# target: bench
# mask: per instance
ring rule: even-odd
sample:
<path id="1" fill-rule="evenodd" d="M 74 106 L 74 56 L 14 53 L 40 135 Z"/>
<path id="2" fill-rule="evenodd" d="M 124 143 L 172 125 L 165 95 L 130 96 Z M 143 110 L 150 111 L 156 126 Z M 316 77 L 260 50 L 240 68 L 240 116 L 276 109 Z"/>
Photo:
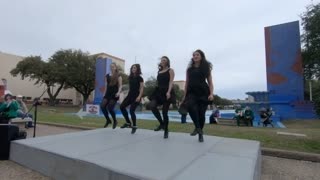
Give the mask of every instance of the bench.
<path id="1" fill-rule="evenodd" d="M 7 124 L 14 124 L 18 125 L 19 129 L 26 129 L 26 123 L 31 122 L 32 122 L 32 119 L 27 117 L 23 119 L 21 118 L 16 118 L 10 119 L 9 123 Z"/>

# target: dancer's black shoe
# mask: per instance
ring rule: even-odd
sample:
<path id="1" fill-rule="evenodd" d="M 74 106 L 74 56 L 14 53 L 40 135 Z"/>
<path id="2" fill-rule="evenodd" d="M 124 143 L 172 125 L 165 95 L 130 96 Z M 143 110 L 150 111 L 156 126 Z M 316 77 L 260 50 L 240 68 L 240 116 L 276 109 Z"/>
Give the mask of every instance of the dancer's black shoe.
<path id="1" fill-rule="evenodd" d="M 118 123 L 116 119 L 113 124 L 113 127 L 111 128 L 115 129 L 116 128 Z"/>
<path id="2" fill-rule="evenodd" d="M 111 121 L 106 121 L 105 125 L 104 126 L 105 129 L 110 123 L 111 125 Z"/>
<path id="3" fill-rule="evenodd" d="M 119 128 L 130 128 L 131 126 L 131 124 L 130 123 L 126 123 L 124 124 Z"/>
<path id="4" fill-rule="evenodd" d="M 164 126 L 160 125 L 158 127 L 153 130 L 155 131 L 159 131 L 163 129 L 163 127 Z"/>
<path id="5" fill-rule="evenodd" d="M 189 134 L 192 136 L 194 136 L 198 134 L 198 131 L 196 127 L 193 132 Z"/>
<path id="6" fill-rule="evenodd" d="M 136 132 L 137 128 L 137 126 L 132 126 L 131 134 L 134 134 Z"/>
<path id="7" fill-rule="evenodd" d="M 167 139 L 168 137 L 168 132 L 167 128 L 164 132 L 164 139 Z"/>

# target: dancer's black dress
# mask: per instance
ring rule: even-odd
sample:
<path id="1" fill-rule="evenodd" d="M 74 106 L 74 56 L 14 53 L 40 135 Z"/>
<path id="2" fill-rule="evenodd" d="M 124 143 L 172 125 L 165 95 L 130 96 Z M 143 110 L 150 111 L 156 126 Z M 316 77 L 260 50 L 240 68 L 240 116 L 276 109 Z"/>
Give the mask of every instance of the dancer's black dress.
<path id="1" fill-rule="evenodd" d="M 159 72 L 157 76 L 157 87 L 149 98 L 151 102 L 150 103 L 150 108 L 157 119 L 159 121 L 160 125 L 159 127 L 155 129 L 157 131 L 163 129 L 167 132 L 168 132 L 168 126 L 169 122 L 168 113 L 169 107 L 171 103 L 175 103 L 176 98 L 175 95 L 173 88 L 171 89 L 170 94 L 171 95 L 169 99 L 168 100 L 166 95 L 168 91 L 170 82 L 170 68 L 166 71 L 161 73 Z M 163 120 L 157 107 L 160 105 L 162 105 L 162 110 Z"/>
<path id="2" fill-rule="evenodd" d="M 205 122 L 205 115 L 207 108 L 208 104 L 212 102 L 208 101 L 208 97 L 210 93 L 209 87 L 206 81 L 208 75 L 200 70 L 200 68 L 192 67 L 188 69 L 187 73 L 188 83 L 186 95 L 185 100 L 186 105 L 187 103 L 188 111 L 190 116 L 193 121 L 196 128 L 194 133 L 191 135 L 196 135 L 197 133 L 201 134 L 201 139 L 202 137 L 202 130 L 204 126 Z M 200 136 L 199 139 L 200 141 Z"/>
<path id="3" fill-rule="evenodd" d="M 126 108 L 127 107 L 130 105 L 130 114 L 132 121 L 132 128 L 135 129 L 136 129 L 136 118 L 135 111 L 136 107 L 140 104 L 140 102 L 136 102 L 136 100 L 140 93 L 140 83 L 143 82 L 143 78 L 140 75 L 136 76 L 129 77 L 129 92 L 127 96 L 124 100 L 120 106 L 120 109 L 126 121 L 126 125 L 125 123 L 121 128 L 131 127 L 131 123 Z M 133 133 L 136 131 L 134 130 L 131 132 Z"/>
<path id="4" fill-rule="evenodd" d="M 117 124 L 116 116 L 115 113 L 114 108 L 119 98 L 120 97 L 116 97 L 117 92 L 118 94 L 119 86 L 118 81 L 113 85 L 111 85 L 111 78 L 109 74 L 106 75 L 107 83 L 107 89 L 105 93 L 104 97 L 101 104 L 100 103 L 101 110 L 103 113 L 106 119 L 106 123 L 105 128 L 110 122 L 111 124 L 111 121 L 109 117 L 108 112 L 110 113 L 114 121 L 113 128 L 115 128 Z"/>
<path id="5" fill-rule="evenodd" d="M 105 93 L 104 98 L 108 100 L 116 100 L 116 102 L 119 98 L 120 97 L 116 97 L 116 95 L 118 92 L 119 89 L 118 80 L 116 84 L 112 85 L 111 84 L 111 77 L 108 73 L 106 76 L 107 80 L 107 91 Z"/>

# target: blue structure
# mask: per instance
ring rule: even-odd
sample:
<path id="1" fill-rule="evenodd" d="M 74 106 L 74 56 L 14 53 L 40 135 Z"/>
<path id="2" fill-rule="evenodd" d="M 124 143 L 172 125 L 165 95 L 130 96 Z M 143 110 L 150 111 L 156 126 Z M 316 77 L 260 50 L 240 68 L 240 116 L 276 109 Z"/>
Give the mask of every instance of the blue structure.
<path id="1" fill-rule="evenodd" d="M 104 95 L 106 85 L 105 82 L 105 75 L 111 72 L 110 68 L 111 62 L 112 64 L 112 59 L 106 58 L 98 57 L 96 61 L 96 65 L 95 84 L 95 89 L 94 100 L 94 104 L 100 104 Z"/>
<path id="2" fill-rule="evenodd" d="M 256 103 L 245 104 L 248 105 L 257 113 L 261 107 L 271 107 L 275 113 L 273 120 L 300 119 L 314 119 L 316 116 L 313 103 L 309 101 L 304 101 L 304 90 L 303 75 L 301 51 L 299 25 L 299 21 L 292 22 L 268 27 L 265 27 L 265 38 L 266 60 L 267 86 L 267 92 L 251 92 L 245 93 L 254 97 Z M 256 114 L 256 118 L 260 116 Z"/>

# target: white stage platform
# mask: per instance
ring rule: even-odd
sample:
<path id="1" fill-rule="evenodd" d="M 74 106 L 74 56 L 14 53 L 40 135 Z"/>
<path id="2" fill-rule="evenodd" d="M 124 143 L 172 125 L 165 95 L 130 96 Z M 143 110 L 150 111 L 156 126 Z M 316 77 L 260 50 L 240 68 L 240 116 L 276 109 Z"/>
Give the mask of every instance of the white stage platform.
<path id="1" fill-rule="evenodd" d="M 130 134 L 131 129 L 112 129 L 109 128 L 78 132 L 16 141 L 11 143 L 10 159 L 15 162 L 32 169 L 52 178 L 60 180 L 71 180 L 75 179 L 84 180 L 134 180 L 138 179 L 171 180 L 250 180 L 256 180 L 260 179 L 261 164 L 261 158 L 260 143 L 256 141 L 252 141 L 217 137 L 213 136 L 204 136 L 204 143 L 199 143 L 197 137 L 192 137 L 188 134 L 182 133 L 169 133 L 169 139 L 163 139 L 163 131 L 157 132 L 146 130 L 138 129 L 135 135 Z"/>

